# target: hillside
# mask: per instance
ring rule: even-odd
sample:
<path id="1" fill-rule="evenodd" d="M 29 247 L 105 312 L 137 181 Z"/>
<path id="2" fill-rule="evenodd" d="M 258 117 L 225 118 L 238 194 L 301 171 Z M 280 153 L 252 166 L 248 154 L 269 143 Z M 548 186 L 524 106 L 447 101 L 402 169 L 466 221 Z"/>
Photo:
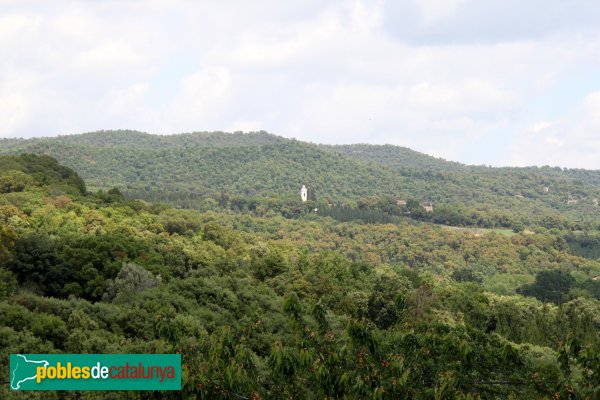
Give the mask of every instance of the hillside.
<path id="1" fill-rule="evenodd" d="M 75 169 L 94 187 L 128 186 L 137 188 L 157 186 L 203 194 L 218 194 L 224 189 L 235 195 L 274 195 L 285 196 L 296 195 L 303 182 L 309 182 L 323 196 L 332 196 L 341 200 L 369 195 L 375 187 L 385 188 L 376 192 L 392 194 L 400 190 L 402 179 L 377 166 L 355 162 L 345 157 L 326 153 L 309 144 L 288 140 L 264 133 L 248 134 L 201 133 L 167 136 L 157 136 L 127 131 L 123 132 L 103 132 L 46 139 L 10 140 L 1 141 L 1 154 L 27 152 L 51 155 Z"/>
<path id="2" fill-rule="evenodd" d="M 425 181 L 430 185 L 423 191 L 423 195 L 440 203 L 448 202 L 456 204 L 492 204 L 502 209 L 512 210 L 517 213 L 521 210 L 528 210 L 538 214 L 544 212 L 541 204 L 574 220 L 596 219 L 600 213 L 598 206 L 600 183 L 600 171 L 551 167 L 494 167 L 466 165 L 429 156 L 399 146 L 358 144 L 354 145 L 320 146 L 326 150 L 344 155 L 352 159 L 379 164 L 395 171 L 416 187 L 420 187 L 421 182 Z"/>
<path id="3" fill-rule="evenodd" d="M 79 135 L 33 139 L 5 139 L 0 141 L 0 154 L 36 153 L 49 155 L 78 171 L 92 189 L 118 187 L 127 195 L 152 201 L 166 201 L 175 205 L 196 207 L 197 202 L 207 197 L 217 198 L 222 195 L 284 199 L 295 198 L 301 184 L 308 184 L 316 195 L 317 200 L 354 206 L 362 199 L 370 197 L 404 199 L 433 203 L 440 222 L 489 226 L 512 226 L 516 224 L 541 224 L 547 227 L 590 224 L 595 225 L 600 221 L 600 210 L 595 199 L 600 198 L 600 173 L 596 171 L 568 170 L 557 168 L 495 168 L 468 166 L 435 158 L 401 147 L 361 145 L 341 146 L 324 146 L 286 139 L 262 132 L 229 134 L 218 132 L 160 136 L 131 131 L 102 131 Z M 451 218 L 446 215 L 449 207 L 460 216 Z"/>
<path id="4" fill-rule="evenodd" d="M 7 377 L 10 353 L 177 353 L 182 355 L 182 392 L 70 392 L 69 397 L 93 399 L 110 398 L 266 398 L 369 398 L 376 392 L 379 399 L 494 398 L 592 398 L 600 378 L 597 367 L 600 354 L 600 261 L 574 256 L 558 231 L 505 235 L 472 232 L 405 220 L 395 224 L 362 224 L 338 221 L 308 213 L 297 219 L 215 210 L 201 212 L 126 200 L 116 192 L 87 193 L 78 174 L 47 156 L 0 156 L 0 373 Z M 64 392 L 30 392 L 27 399 L 50 400 L 64 398 Z M 3 384 L 0 388 L 1 398 L 22 398 Z"/>
<path id="5" fill-rule="evenodd" d="M 467 165 L 430 156 L 404 147 L 388 145 L 353 144 L 351 145 L 319 145 L 320 148 L 333 152 L 339 153 L 353 159 L 380 164 L 400 173 L 406 174 L 410 171 L 415 172 L 422 170 L 449 173 L 468 173 L 485 176 L 507 177 L 513 174 L 531 174 L 537 176 L 542 180 L 546 179 L 551 180 L 572 180 L 577 185 L 585 184 L 600 185 L 600 170 L 573 169 L 547 166 L 539 167 L 492 167 L 476 165 Z"/>
<path id="6" fill-rule="evenodd" d="M 371 162 L 387 166 L 396 171 L 419 170 L 423 170 L 439 172 L 458 171 L 464 171 L 467 167 L 462 164 L 427 155 L 404 147 L 389 145 L 351 144 L 347 145 L 319 145 L 319 148 L 332 152 L 342 154 L 350 158 L 367 162 Z"/>

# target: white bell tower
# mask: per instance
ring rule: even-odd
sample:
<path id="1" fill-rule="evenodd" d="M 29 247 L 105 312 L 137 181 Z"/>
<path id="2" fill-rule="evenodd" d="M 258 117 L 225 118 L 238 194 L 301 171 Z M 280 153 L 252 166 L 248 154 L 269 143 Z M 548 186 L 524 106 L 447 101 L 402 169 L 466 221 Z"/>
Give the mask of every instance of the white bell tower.
<path id="1" fill-rule="evenodd" d="M 308 191 L 305 185 L 303 185 L 300 192 L 301 197 L 302 201 L 302 202 L 306 202 L 308 199 Z"/>

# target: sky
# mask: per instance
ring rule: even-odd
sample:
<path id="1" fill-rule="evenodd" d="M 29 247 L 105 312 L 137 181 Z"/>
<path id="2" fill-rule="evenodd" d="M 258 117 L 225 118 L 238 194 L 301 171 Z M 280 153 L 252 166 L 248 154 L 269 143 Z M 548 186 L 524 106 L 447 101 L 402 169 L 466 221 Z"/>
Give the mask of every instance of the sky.
<path id="1" fill-rule="evenodd" d="M 401 145 L 435 156 L 471 164 L 500 165 L 546 165 L 600 170 L 600 2 L 593 0 L 530 0 L 262 1 L 92 0 L 86 1 L 0 0 L 0 137 L 30 137 L 72 134 L 104 129 L 131 129 L 160 134 L 200 131 L 264 131 L 315 143 L 364 143 Z"/>

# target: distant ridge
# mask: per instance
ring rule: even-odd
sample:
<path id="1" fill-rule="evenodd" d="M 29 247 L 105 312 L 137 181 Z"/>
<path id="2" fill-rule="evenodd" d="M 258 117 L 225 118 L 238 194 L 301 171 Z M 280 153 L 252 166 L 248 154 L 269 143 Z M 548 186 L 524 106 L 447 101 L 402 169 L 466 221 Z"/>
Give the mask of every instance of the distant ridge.
<path id="1" fill-rule="evenodd" d="M 319 145 L 281 137 L 263 131 L 246 133 L 200 132 L 172 135 L 154 135 L 132 130 L 90 132 L 83 134 L 45 138 L 0 140 L 0 154 L 38 153 L 50 155 L 78 172 L 92 189 L 118 187 L 141 198 L 157 201 L 157 197 L 177 205 L 180 198 L 217 196 L 224 192 L 232 196 L 252 196 L 282 198 L 295 198 L 302 184 L 310 185 L 320 199 L 327 198 L 336 203 L 352 203 L 369 196 L 383 196 L 400 199 L 409 198 L 438 205 L 451 205 L 465 214 L 480 209 L 501 219 L 503 213 L 530 218 L 540 218 L 544 215 L 581 222 L 595 218 L 600 212 L 597 201 L 600 196 L 600 171 L 562 169 L 557 167 L 497 168 L 466 165 L 429 156 L 407 148 L 389 145 Z"/>

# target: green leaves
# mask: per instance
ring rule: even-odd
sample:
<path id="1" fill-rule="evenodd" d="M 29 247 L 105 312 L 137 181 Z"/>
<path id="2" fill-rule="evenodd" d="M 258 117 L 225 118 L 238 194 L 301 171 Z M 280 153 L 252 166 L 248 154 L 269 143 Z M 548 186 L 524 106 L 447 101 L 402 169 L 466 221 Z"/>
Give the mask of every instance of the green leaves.
<path id="1" fill-rule="evenodd" d="M 32 177 L 25 173 L 20 171 L 5 171 L 0 176 L 0 194 L 7 193 L 20 192 L 24 191 L 27 186 L 33 185 L 34 181 Z"/>
<path id="2" fill-rule="evenodd" d="M 124 263 L 121 269 L 114 280 L 109 280 L 106 285 L 106 292 L 102 298 L 105 301 L 125 301 L 129 297 L 135 296 L 140 292 L 147 289 L 158 286 L 161 281 L 160 277 L 156 277 L 150 272 L 138 265 L 133 263 Z"/>
<path id="3" fill-rule="evenodd" d="M 11 255 L 11 251 L 17 237 L 16 233 L 13 230 L 6 226 L 4 222 L 0 221 L 0 266 L 3 266 L 9 259 Z"/>
<path id="4" fill-rule="evenodd" d="M 56 187 L 38 184 L 45 179 L 52 185 L 66 184 L 70 173 L 50 164 L 50 171 L 26 169 L 36 185 L 21 192 L 0 194 L 0 308 L 0 359 L 11 351 L 112 352 L 176 352 L 183 355 L 183 398 L 319 398 L 436 399 L 512 398 L 534 399 L 553 396 L 557 390 L 584 398 L 597 390 L 599 302 L 591 296 L 600 262 L 574 257 L 559 233 L 501 235 L 496 232 L 462 230 L 403 221 L 395 225 L 341 223 L 312 214 L 293 221 L 274 214 L 273 209 L 298 217 L 297 200 L 291 199 L 283 205 L 256 197 L 235 197 L 223 192 L 221 202 L 245 210 L 246 214 L 210 211 L 204 213 L 120 200 L 118 193 L 95 195 L 52 195 Z M 513 289 L 542 270 L 534 284 L 543 291 L 567 296 L 560 306 L 515 294 Z M 394 213 L 395 201 L 368 196 L 356 206 L 366 213 L 373 205 Z M 484 289 L 499 276 L 507 287 L 495 294 Z M 296 158 L 292 146 L 285 150 L 292 161 L 301 163 L 311 159 Z M 587 289 L 572 291 L 571 274 Z M 566 344 L 558 345 L 568 331 L 574 331 Z M 39 166 L 51 161 L 32 159 L 31 164 Z M 559 276 L 546 272 L 561 268 L 566 272 Z M 208 201 L 207 208 L 222 207 Z M 262 149 L 269 155 L 277 149 Z M 410 207 L 421 207 L 409 199 Z"/>
<path id="5" fill-rule="evenodd" d="M 20 156 L 6 156 L 0 157 L 0 171 L 4 171 L 0 177 L 0 193 L 20 192 L 31 186 L 44 185 L 50 187 L 58 192 L 73 194 L 82 194 L 86 192 L 85 184 L 82 178 L 71 169 L 59 164 L 54 158 L 47 156 L 40 156 L 33 154 L 23 154 Z"/>
<path id="6" fill-rule="evenodd" d="M 329 327 L 329 322 L 327 318 L 327 311 L 320 300 L 313 305 L 311 310 L 311 314 L 316 321 L 318 325 L 320 333 L 325 333 Z"/>
<path id="7" fill-rule="evenodd" d="M 292 293 L 288 293 L 284 299 L 283 310 L 288 316 L 292 320 L 296 322 L 300 322 L 302 315 L 302 309 L 300 301 L 297 294 L 294 292 L 290 292 Z"/>
<path id="8" fill-rule="evenodd" d="M 551 270 L 547 271 L 542 271 L 537 274 L 534 283 L 525 285 L 518 289 L 518 292 L 524 295 L 536 297 L 542 301 L 552 302 L 556 304 L 561 304 L 567 300 L 567 295 L 572 286 L 575 284 L 575 280 L 568 272 L 561 270 Z"/>

